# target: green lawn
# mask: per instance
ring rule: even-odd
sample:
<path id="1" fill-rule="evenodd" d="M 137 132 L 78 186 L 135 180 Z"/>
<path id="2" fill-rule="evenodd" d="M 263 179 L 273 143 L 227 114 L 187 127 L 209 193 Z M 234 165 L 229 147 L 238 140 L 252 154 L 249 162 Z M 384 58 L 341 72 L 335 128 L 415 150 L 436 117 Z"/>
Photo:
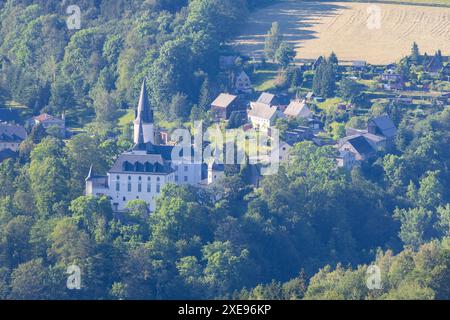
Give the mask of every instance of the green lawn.
<path id="1" fill-rule="evenodd" d="M 339 103 L 343 103 L 344 102 L 341 98 L 338 97 L 334 98 L 328 99 L 321 103 L 319 103 L 317 104 L 318 108 L 328 113 L 334 111 Z"/>
<path id="2" fill-rule="evenodd" d="M 256 70 L 254 72 L 251 80 L 256 91 L 267 91 L 276 87 L 277 83 L 278 71 L 278 67 L 276 64 L 266 63 L 266 67 Z"/>

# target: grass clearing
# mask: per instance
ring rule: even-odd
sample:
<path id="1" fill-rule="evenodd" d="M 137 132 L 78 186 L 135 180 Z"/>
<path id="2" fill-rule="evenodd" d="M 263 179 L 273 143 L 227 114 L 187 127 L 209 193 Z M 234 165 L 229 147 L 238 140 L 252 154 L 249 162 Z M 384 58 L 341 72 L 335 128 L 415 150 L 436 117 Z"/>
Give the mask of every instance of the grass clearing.
<path id="1" fill-rule="evenodd" d="M 279 68 L 276 64 L 266 63 L 265 67 L 257 70 L 253 73 L 252 80 L 255 90 L 260 91 L 267 91 L 275 88 L 277 84 L 277 80 L 279 73 Z"/>
<path id="2" fill-rule="evenodd" d="M 336 98 L 328 99 L 321 103 L 319 103 L 317 104 L 318 108 L 326 112 L 327 113 L 335 111 L 337 109 L 337 105 L 344 102 L 341 98 L 337 97 Z"/>

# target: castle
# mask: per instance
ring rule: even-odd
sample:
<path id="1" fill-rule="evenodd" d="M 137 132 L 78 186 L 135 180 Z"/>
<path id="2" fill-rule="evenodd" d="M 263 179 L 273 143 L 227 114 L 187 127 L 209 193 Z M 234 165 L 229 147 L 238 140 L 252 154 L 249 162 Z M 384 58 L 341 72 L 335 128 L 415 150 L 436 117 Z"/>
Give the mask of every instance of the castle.
<path id="1" fill-rule="evenodd" d="M 94 175 L 92 166 L 86 179 L 86 195 L 97 196 L 108 196 L 115 211 L 124 211 L 128 202 L 136 199 L 145 200 L 151 213 L 155 208 L 155 198 L 159 196 L 163 187 L 169 183 L 198 185 L 202 180 L 202 164 L 192 161 L 171 159 L 174 146 L 156 144 L 156 135 L 153 112 L 150 106 L 148 96 L 145 79 L 142 86 L 134 124 L 134 148 L 118 156 L 112 168 L 108 171 L 106 176 L 100 176 Z"/>

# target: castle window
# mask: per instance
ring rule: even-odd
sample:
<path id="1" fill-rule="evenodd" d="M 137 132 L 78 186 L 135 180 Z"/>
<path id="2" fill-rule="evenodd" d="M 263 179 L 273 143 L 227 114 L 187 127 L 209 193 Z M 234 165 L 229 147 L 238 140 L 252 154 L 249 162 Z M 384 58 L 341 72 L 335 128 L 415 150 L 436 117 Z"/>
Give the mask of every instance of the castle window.
<path id="1" fill-rule="evenodd" d="M 147 185 L 147 192 L 150 193 L 151 191 L 151 182 L 148 182 Z"/>
<path id="2" fill-rule="evenodd" d="M 184 182 L 188 182 L 188 177 L 186 176 L 184 176 Z"/>
<path id="3" fill-rule="evenodd" d="M 116 182 L 116 191 L 120 191 L 120 182 Z"/>
<path id="4" fill-rule="evenodd" d="M 179 181 L 179 177 L 177 174 L 175 177 L 175 182 L 178 182 Z"/>
<path id="5" fill-rule="evenodd" d="M 131 176 L 128 176 L 128 180 L 131 180 Z"/>
<path id="6" fill-rule="evenodd" d="M 184 171 L 187 172 L 188 170 L 188 166 L 184 166 Z"/>
<path id="7" fill-rule="evenodd" d="M 120 180 L 120 176 L 118 174 L 116 178 L 118 180 Z"/>
<path id="8" fill-rule="evenodd" d="M 132 190 L 132 186 L 130 181 L 128 184 L 128 192 L 131 192 Z"/>
<path id="9" fill-rule="evenodd" d="M 138 185 L 138 192 L 141 193 L 142 191 L 142 185 L 140 182 Z"/>
<path id="10" fill-rule="evenodd" d="M 126 201 L 126 197 L 123 197 L 123 201 L 125 202 Z"/>
<path id="11" fill-rule="evenodd" d="M 156 192 L 159 193 L 160 193 L 160 186 L 159 182 L 156 186 Z"/>

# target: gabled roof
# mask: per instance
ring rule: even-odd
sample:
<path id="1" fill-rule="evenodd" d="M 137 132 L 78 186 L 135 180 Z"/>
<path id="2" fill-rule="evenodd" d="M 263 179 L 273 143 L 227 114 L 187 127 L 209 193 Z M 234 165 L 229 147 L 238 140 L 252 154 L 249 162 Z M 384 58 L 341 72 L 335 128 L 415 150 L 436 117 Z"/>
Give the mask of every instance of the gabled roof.
<path id="1" fill-rule="evenodd" d="M 363 133 L 363 135 L 366 139 L 375 143 L 378 143 L 386 140 L 386 137 L 382 136 L 375 135 L 370 133 Z"/>
<path id="2" fill-rule="evenodd" d="M 275 96 L 276 95 L 265 92 L 263 92 L 258 99 L 257 102 L 262 103 L 269 105 L 273 105 L 272 104 L 275 98 Z"/>
<path id="3" fill-rule="evenodd" d="M 365 137 L 361 135 L 357 135 L 355 136 L 351 136 L 343 138 L 341 141 L 340 147 L 342 147 L 345 143 L 349 143 L 359 154 L 363 155 L 367 155 L 375 152 L 375 151 Z"/>
<path id="4" fill-rule="evenodd" d="M 39 122 L 52 121 L 57 120 L 62 121 L 62 120 L 55 117 L 46 113 L 44 113 L 34 117 L 33 119 L 34 119 Z"/>
<path id="5" fill-rule="evenodd" d="M 305 101 L 295 100 L 290 103 L 284 112 L 285 115 L 291 117 L 297 117 L 308 118 L 312 116 L 312 113 L 308 107 Z"/>
<path id="6" fill-rule="evenodd" d="M 397 131 L 395 125 L 387 114 L 370 119 L 372 120 L 369 121 L 378 127 L 378 128 L 385 137 L 390 138 L 394 137 L 396 135 Z"/>
<path id="7" fill-rule="evenodd" d="M 225 93 L 221 93 L 212 103 L 211 105 L 215 107 L 227 108 L 228 106 L 234 102 L 237 98 L 237 96 Z"/>
<path id="8" fill-rule="evenodd" d="M 26 139 L 27 135 L 26 129 L 21 126 L 19 126 L 13 125 L 0 123 L 0 141 L 11 142 L 20 142 Z"/>
<path id="9" fill-rule="evenodd" d="M 244 71 L 241 71 L 237 77 L 237 79 L 242 78 L 244 78 L 249 79 L 249 78 L 248 74 Z"/>
<path id="10" fill-rule="evenodd" d="M 256 117 L 268 120 L 270 120 L 275 116 L 278 109 L 276 106 L 272 106 L 262 103 L 256 102 L 252 102 L 251 105 L 251 109 L 248 113 L 249 118 L 250 117 Z"/>

